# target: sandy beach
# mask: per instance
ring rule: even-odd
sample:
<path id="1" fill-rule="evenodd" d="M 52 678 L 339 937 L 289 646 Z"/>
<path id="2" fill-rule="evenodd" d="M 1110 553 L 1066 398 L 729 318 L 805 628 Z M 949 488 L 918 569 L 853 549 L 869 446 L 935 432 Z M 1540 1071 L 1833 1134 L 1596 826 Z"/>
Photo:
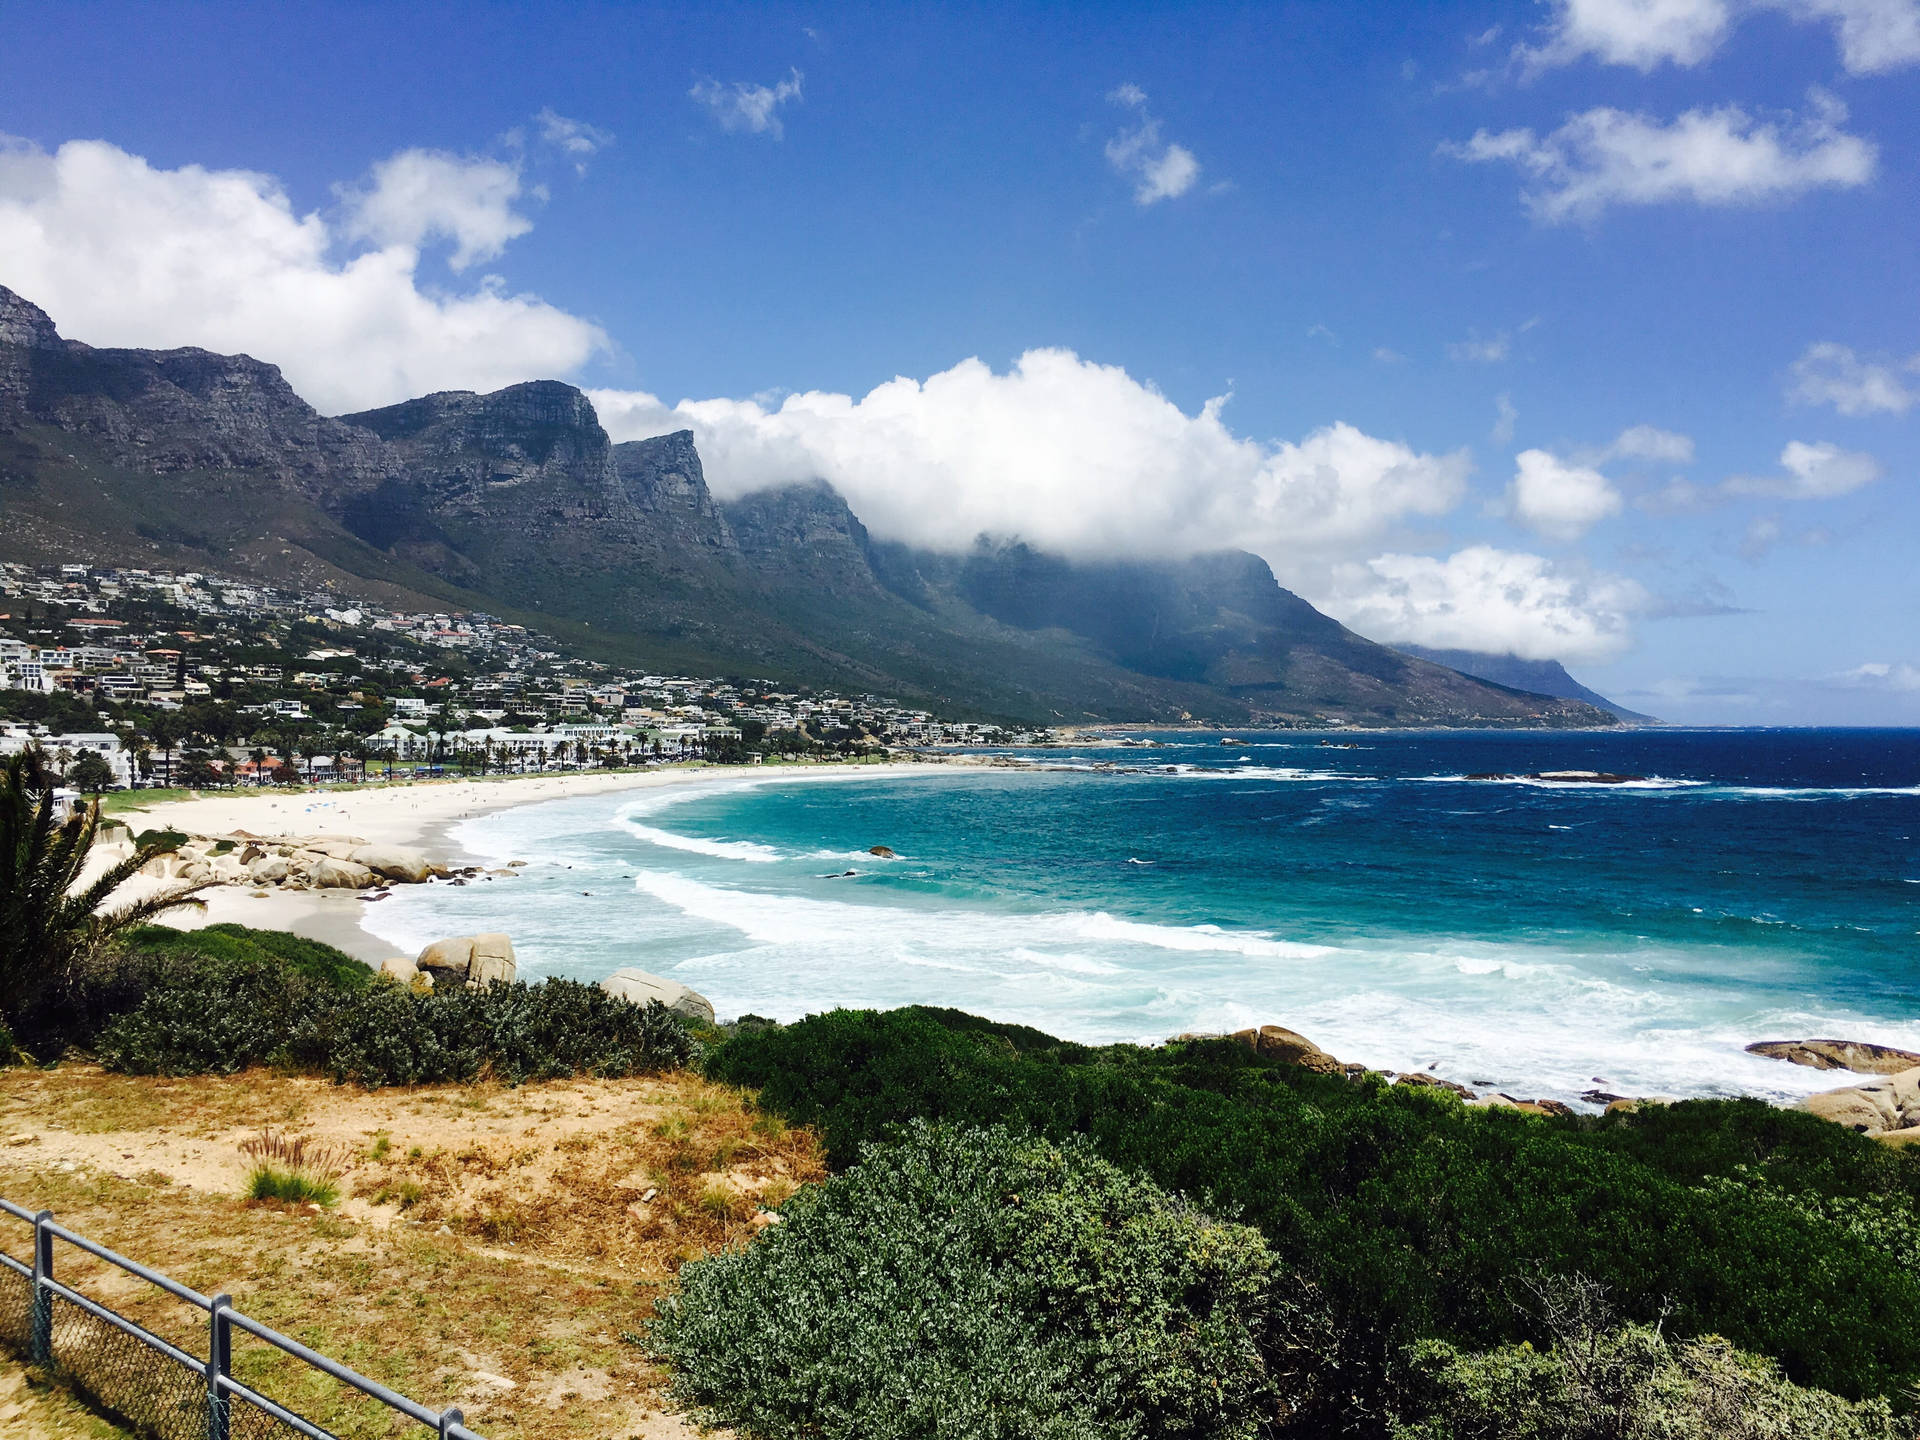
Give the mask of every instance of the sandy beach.
<path id="1" fill-rule="evenodd" d="M 920 770 L 913 764 L 848 766 L 698 766 L 643 772 L 553 774 L 404 782 L 338 790 L 261 789 L 226 792 L 119 813 L 117 817 L 137 831 L 170 827 L 189 834 L 218 835 L 244 830 L 256 835 L 354 835 L 369 842 L 414 847 L 442 864 L 466 859 L 446 836 L 455 823 L 493 811 L 554 800 L 675 785 L 710 784 L 750 775 L 761 778 L 839 773 L 870 775 Z M 183 929 L 228 922 L 288 931 L 323 941 L 373 964 L 393 954 L 393 945 L 361 928 L 366 902 L 354 891 L 262 891 L 231 885 L 204 891 L 205 909 L 184 908 L 165 917 L 164 923 Z M 136 876 L 120 893 L 128 899 L 160 889 L 169 883 Z"/>

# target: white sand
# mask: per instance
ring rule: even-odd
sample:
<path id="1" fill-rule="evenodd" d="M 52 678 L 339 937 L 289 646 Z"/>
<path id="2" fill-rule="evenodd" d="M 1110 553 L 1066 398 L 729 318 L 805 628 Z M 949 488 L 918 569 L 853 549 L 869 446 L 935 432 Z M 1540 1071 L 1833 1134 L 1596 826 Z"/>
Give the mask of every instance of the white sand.
<path id="1" fill-rule="evenodd" d="M 882 765 L 700 766 L 631 773 L 554 774 L 408 782 L 338 790 L 249 789 L 162 804 L 117 815 L 136 831 L 170 827 L 189 834 L 213 835 L 245 830 L 260 836 L 336 834 L 420 849 L 439 864 L 464 860 L 443 837 L 455 822 L 499 809 L 594 794 L 719 781 L 750 775 L 760 778 L 834 773 L 866 776 L 923 770 L 918 764 Z M 289 931 L 333 945 L 373 964 L 393 953 L 393 946 L 360 927 L 368 903 L 351 891 L 254 891 L 246 886 L 220 886 L 204 892 L 205 910 L 181 909 L 162 917 L 162 923 L 185 929 L 225 922 Z M 136 876 L 115 898 L 128 899 L 162 890 L 170 883 Z"/>

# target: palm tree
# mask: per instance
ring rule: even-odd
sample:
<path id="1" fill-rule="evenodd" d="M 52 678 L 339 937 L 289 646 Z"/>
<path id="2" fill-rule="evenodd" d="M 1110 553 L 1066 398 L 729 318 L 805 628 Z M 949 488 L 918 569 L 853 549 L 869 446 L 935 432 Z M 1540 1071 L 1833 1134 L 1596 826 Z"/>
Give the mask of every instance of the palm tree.
<path id="1" fill-rule="evenodd" d="M 0 780 L 0 1022 L 12 1023 L 48 988 L 69 982 L 123 930 L 183 905 L 202 905 L 194 896 L 212 881 L 179 885 L 113 909 L 103 909 L 115 891 L 151 859 L 173 852 L 175 845 L 152 840 L 90 879 L 84 877 L 100 818 L 98 800 L 64 820 L 56 819 L 52 776 L 39 749 L 31 747 L 7 759 Z"/>

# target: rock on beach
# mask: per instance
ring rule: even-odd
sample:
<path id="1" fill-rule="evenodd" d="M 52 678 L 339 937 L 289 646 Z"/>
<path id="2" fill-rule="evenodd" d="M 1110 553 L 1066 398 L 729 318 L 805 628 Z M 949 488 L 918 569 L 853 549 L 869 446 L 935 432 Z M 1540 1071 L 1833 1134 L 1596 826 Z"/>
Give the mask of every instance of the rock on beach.
<path id="1" fill-rule="evenodd" d="M 656 1000 L 678 1015 L 709 1025 L 715 1024 L 715 1011 L 710 1001 L 701 994 L 678 982 L 635 968 L 623 968 L 600 980 L 599 987 L 606 993 L 642 1006 Z"/>

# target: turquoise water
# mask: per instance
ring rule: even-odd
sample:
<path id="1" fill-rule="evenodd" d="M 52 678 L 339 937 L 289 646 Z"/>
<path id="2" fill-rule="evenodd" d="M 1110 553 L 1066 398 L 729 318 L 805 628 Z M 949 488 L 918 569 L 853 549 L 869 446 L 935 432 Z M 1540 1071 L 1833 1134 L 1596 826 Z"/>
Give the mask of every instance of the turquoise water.
<path id="1" fill-rule="evenodd" d="M 1179 1031 L 1284 1022 L 1344 1058 L 1567 1099 L 1594 1087 L 1625 1093 L 1802 1095 L 1836 1078 L 1742 1054 L 1751 1039 L 1831 1034 L 1920 1048 L 1920 731 L 1659 731 L 1616 734 L 1385 734 L 1322 740 L 1293 734 L 1169 735 L 1166 748 L 1033 753 L 1019 770 L 936 767 L 898 777 L 826 770 L 546 803 L 465 822 L 454 836 L 477 855 L 533 861 L 518 880 L 395 892 L 369 923 L 404 948 L 443 934 L 497 928 L 513 934 L 526 973 L 598 977 L 627 964 L 674 976 L 709 995 L 721 1012 L 791 1018 L 832 1005 L 948 1004 L 1089 1041 L 1159 1039 Z M 1644 780 L 1607 787 L 1465 777 L 1568 769 L 1634 773 Z"/>

